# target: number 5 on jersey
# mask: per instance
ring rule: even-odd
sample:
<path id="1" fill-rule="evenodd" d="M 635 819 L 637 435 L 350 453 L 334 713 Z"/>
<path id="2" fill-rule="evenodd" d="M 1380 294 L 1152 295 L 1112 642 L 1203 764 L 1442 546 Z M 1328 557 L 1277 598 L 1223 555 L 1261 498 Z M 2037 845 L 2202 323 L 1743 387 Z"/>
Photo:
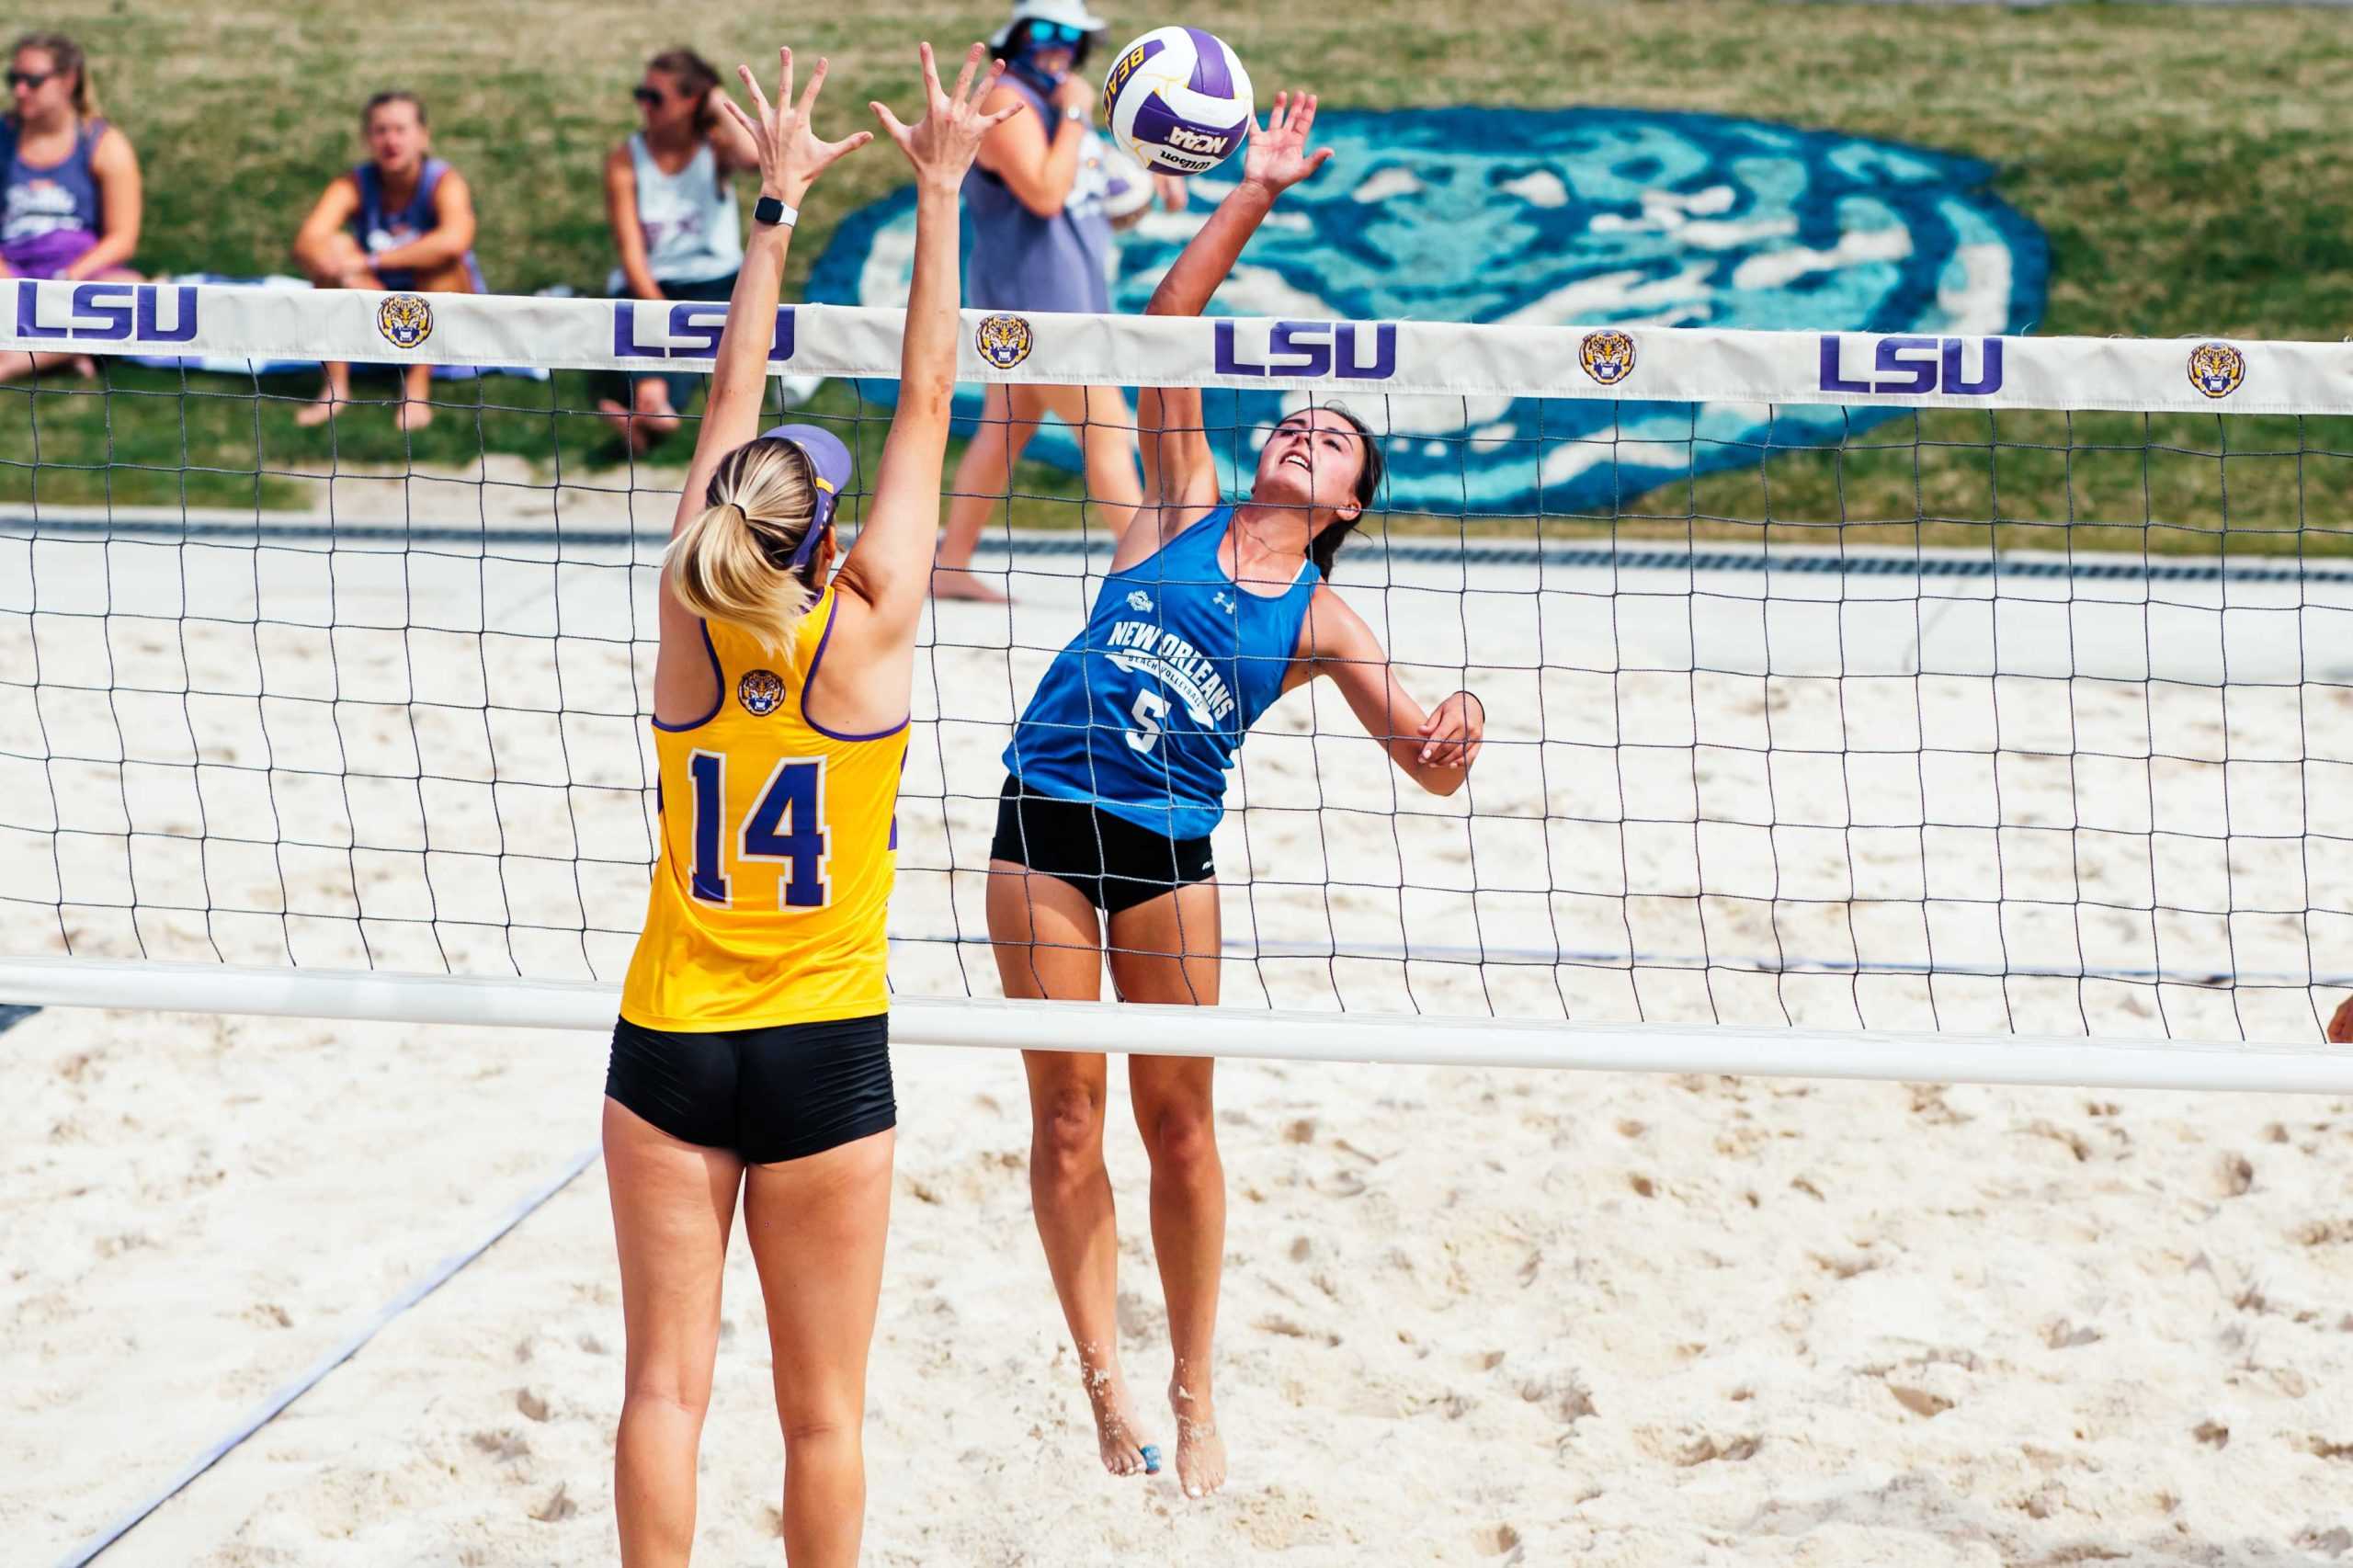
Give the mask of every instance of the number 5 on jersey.
<path id="1" fill-rule="evenodd" d="M 828 835 L 824 818 L 824 758 L 779 760 L 736 833 L 730 833 L 726 816 L 726 756 L 696 750 L 689 760 L 693 799 L 691 892 L 698 901 L 732 908 L 732 872 L 727 853 L 732 842 L 734 868 L 749 864 L 780 864 L 777 906 L 784 911 L 825 908 L 830 892 L 824 878 Z"/>

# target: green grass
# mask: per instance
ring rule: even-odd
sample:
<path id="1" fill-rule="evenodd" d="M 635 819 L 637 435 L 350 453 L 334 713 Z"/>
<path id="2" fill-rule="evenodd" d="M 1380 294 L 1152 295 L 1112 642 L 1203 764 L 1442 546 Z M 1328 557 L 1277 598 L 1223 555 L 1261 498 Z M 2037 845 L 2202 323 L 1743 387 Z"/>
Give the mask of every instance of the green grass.
<path id="1" fill-rule="evenodd" d="M 1752 0 L 1492 0 L 1448 6 L 1408 0 L 1282 7 L 1196 0 L 1186 17 L 1235 40 L 1263 86 L 1304 81 L 1347 106 L 1621 104 L 1782 119 L 1968 152 L 1998 167 L 1997 191 L 2049 232 L 2054 265 L 2044 333 L 2337 339 L 2353 330 L 2353 161 L 2343 156 L 2342 106 L 2353 100 L 2353 29 L 2330 10 L 1801 6 Z M 645 56 L 677 40 L 767 72 L 776 42 L 834 57 L 828 126 L 862 125 L 870 96 L 912 110 L 914 38 L 950 48 L 997 25 L 1001 6 L 885 0 L 779 23 L 733 6 L 673 11 L 536 0 L 499 7 L 495 27 L 451 0 L 318 12 L 278 0 L 230 7 L 119 3 L 74 21 L 98 64 L 102 97 L 139 146 L 149 187 L 142 270 L 278 271 L 291 231 L 325 177 L 358 156 L 353 112 L 369 91 L 405 85 L 427 99 L 439 152 L 469 174 L 482 213 L 481 257 L 497 290 L 597 289 L 610 261 L 597 179 L 600 156 L 634 121 L 627 90 Z M 1782 539 L 1983 543 L 1990 528 L 2015 547 L 2078 548 L 2278 551 L 2333 549 L 2353 469 L 2347 422 L 1937 414 L 1877 426 L 1843 453 L 1800 451 L 1624 502 L 1627 532 L 1755 536 L 1768 515 Z M 300 476 L 359 466 L 471 466 L 487 450 L 577 472 L 611 454 L 594 421 L 558 412 L 591 404 L 587 377 L 485 383 L 483 395 L 521 408 L 449 411 L 409 449 L 375 409 L 315 433 L 236 381 L 127 370 L 114 397 L 0 387 L 0 500 L 24 500 L 37 447 L 44 500 L 245 506 L 299 505 Z M 815 191 L 796 239 L 790 282 L 802 279 L 839 215 L 900 183 L 904 165 L 885 147 L 848 160 Z M 1017 487 L 1044 498 L 1074 496 L 1072 478 L 1032 467 Z M 1021 506 L 1024 521 L 1050 521 L 1071 509 L 1051 500 Z M 835 384 L 818 412 L 851 413 L 855 394 Z M 300 379 L 263 390 L 291 400 L 313 390 Z M 1461 526 L 1436 517 L 1395 521 L 1415 530 Z"/>

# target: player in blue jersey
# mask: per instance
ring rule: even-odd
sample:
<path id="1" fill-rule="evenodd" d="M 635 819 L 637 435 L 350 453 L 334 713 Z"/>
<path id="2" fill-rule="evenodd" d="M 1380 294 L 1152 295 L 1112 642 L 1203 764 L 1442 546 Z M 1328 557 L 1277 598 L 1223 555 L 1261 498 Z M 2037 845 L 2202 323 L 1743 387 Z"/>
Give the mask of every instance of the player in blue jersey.
<path id="1" fill-rule="evenodd" d="M 1121 542 L 1086 627 L 1048 668 L 1013 734 L 992 857 L 988 922 L 1006 994 L 1022 998 L 1097 1000 L 1106 952 L 1119 996 L 1139 1002 L 1214 1005 L 1219 999 L 1220 908 L 1210 846 L 1232 764 L 1253 722 L 1286 690 L 1329 676 L 1396 767 L 1436 795 L 1461 790 L 1480 748 L 1484 716 L 1477 698 L 1459 691 L 1427 711 L 1402 686 L 1373 631 L 1326 584 L 1336 551 L 1379 490 L 1382 459 L 1366 426 L 1340 409 L 1310 407 L 1282 419 L 1266 442 L 1247 500 L 1223 505 L 1197 389 L 1161 389 L 1141 398 L 1146 504 Z M 1118 1475 L 1156 1471 L 1159 1455 L 1136 1418 L 1117 1358 L 1114 1204 L 1101 1151 L 1108 1069 L 1103 1054 L 1025 1052 L 1033 1114 L 1032 1191 L 1036 1221 L 1077 1351 L 1107 1468 Z M 1204 1496 L 1223 1483 L 1227 1457 L 1215 1421 L 1211 1360 L 1224 1235 L 1223 1177 L 1213 1131 L 1211 1061 L 1131 1055 L 1131 1097 L 1152 1165 L 1151 1220 L 1171 1329 L 1177 1475 L 1188 1495 Z M 1279 195 L 1328 161 L 1331 150 L 1306 151 L 1315 97 L 1278 94 L 1266 129 L 1253 131 L 1243 178 L 1159 284 L 1148 314 L 1199 315 Z"/>

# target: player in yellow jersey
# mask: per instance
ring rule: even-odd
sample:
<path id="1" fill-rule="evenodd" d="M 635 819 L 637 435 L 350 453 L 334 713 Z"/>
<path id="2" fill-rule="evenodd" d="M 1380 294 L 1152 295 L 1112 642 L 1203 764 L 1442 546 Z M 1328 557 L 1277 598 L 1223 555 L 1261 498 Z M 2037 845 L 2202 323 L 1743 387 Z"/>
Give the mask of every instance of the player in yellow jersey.
<path id="1" fill-rule="evenodd" d="M 759 145 L 762 187 L 662 576 L 654 710 L 664 829 L 646 922 L 629 971 L 610 1057 L 603 1129 L 627 1332 L 627 1391 L 617 1439 L 615 1504 L 624 1568 L 688 1562 L 693 1537 L 699 1437 L 710 1390 L 725 1255 L 739 1193 L 765 1299 L 786 1456 L 782 1526 L 793 1568 L 847 1568 L 858 1559 L 865 1497 L 861 1437 L 867 1359 L 876 1316 L 890 1195 L 895 1109 L 887 1049 L 884 917 L 896 859 L 892 810 L 905 740 L 915 636 L 932 567 L 958 330 L 959 187 L 995 117 L 975 108 L 995 80 L 975 44 L 950 96 L 922 46 L 926 113 L 912 130 L 871 106 L 917 173 L 917 243 L 903 347 L 901 393 L 860 537 L 835 574 L 835 506 L 850 479 L 850 453 L 825 431 L 792 425 L 755 437 L 789 240 L 799 202 L 823 169 L 872 137 L 818 142 L 809 121 L 827 69 L 822 59 L 797 105 L 789 49 L 775 105 L 739 70 L 757 118 L 722 100 Z"/>

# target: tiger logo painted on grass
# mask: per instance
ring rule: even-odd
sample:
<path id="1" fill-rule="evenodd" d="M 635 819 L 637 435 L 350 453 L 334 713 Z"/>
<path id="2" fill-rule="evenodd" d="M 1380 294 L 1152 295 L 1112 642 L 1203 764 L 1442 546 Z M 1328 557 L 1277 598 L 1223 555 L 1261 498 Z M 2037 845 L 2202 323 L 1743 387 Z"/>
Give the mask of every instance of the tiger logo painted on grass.
<path id="1" fill-rule="evenodd" d="M 2041 230 L 1989 191 L 1992 165 L 1944 151 L 1758 120 L 1624 108 L 1463 108 L 1320 112 L 1314 136 L 1338 153 L 1324 174 L 1290 190 L 1211 308 L 1225 314 L 1351 324 L 1448 321 L 1574 328 L 1574 380 L 1633 394 L 1643 384 L 1654 326 L 1987 337 L 2018 333 L 2044 315 L 2050 260 Z M 1449 515 L 1605 511 L 1643 491 L 1757 461 L 1768 449 L 1831 446 L 1905 412 L 1889 407 L 1741 403 L 1728 387 L 1722 402 L 1522 395 L 1395 401 L 1388 486 L 1396 508 Z M 904 304 L 914 251 L 911 189 L 848 214 L 811 278 L 811 300 L 876 307 Z M 1228 493 L 1248 483 L 1260 437 L 1304 394 L 1273 386 L 1207 389 L 1206 421 L 1244 437 L 1212 442 Z M 1119 242 L 1113 310 L 1135 314 L 1215 203 L 1197 200 L 1185 214 L 1158 214 Z M 1047 425 L 1027 455 L 1082 473 L 1080 446 L 1064 426 Z M 975 385 L 956 401 L 960 428 L 980 414 Z M 861 393 L 888 405 L 895 382 L 861 380 Z"/>

